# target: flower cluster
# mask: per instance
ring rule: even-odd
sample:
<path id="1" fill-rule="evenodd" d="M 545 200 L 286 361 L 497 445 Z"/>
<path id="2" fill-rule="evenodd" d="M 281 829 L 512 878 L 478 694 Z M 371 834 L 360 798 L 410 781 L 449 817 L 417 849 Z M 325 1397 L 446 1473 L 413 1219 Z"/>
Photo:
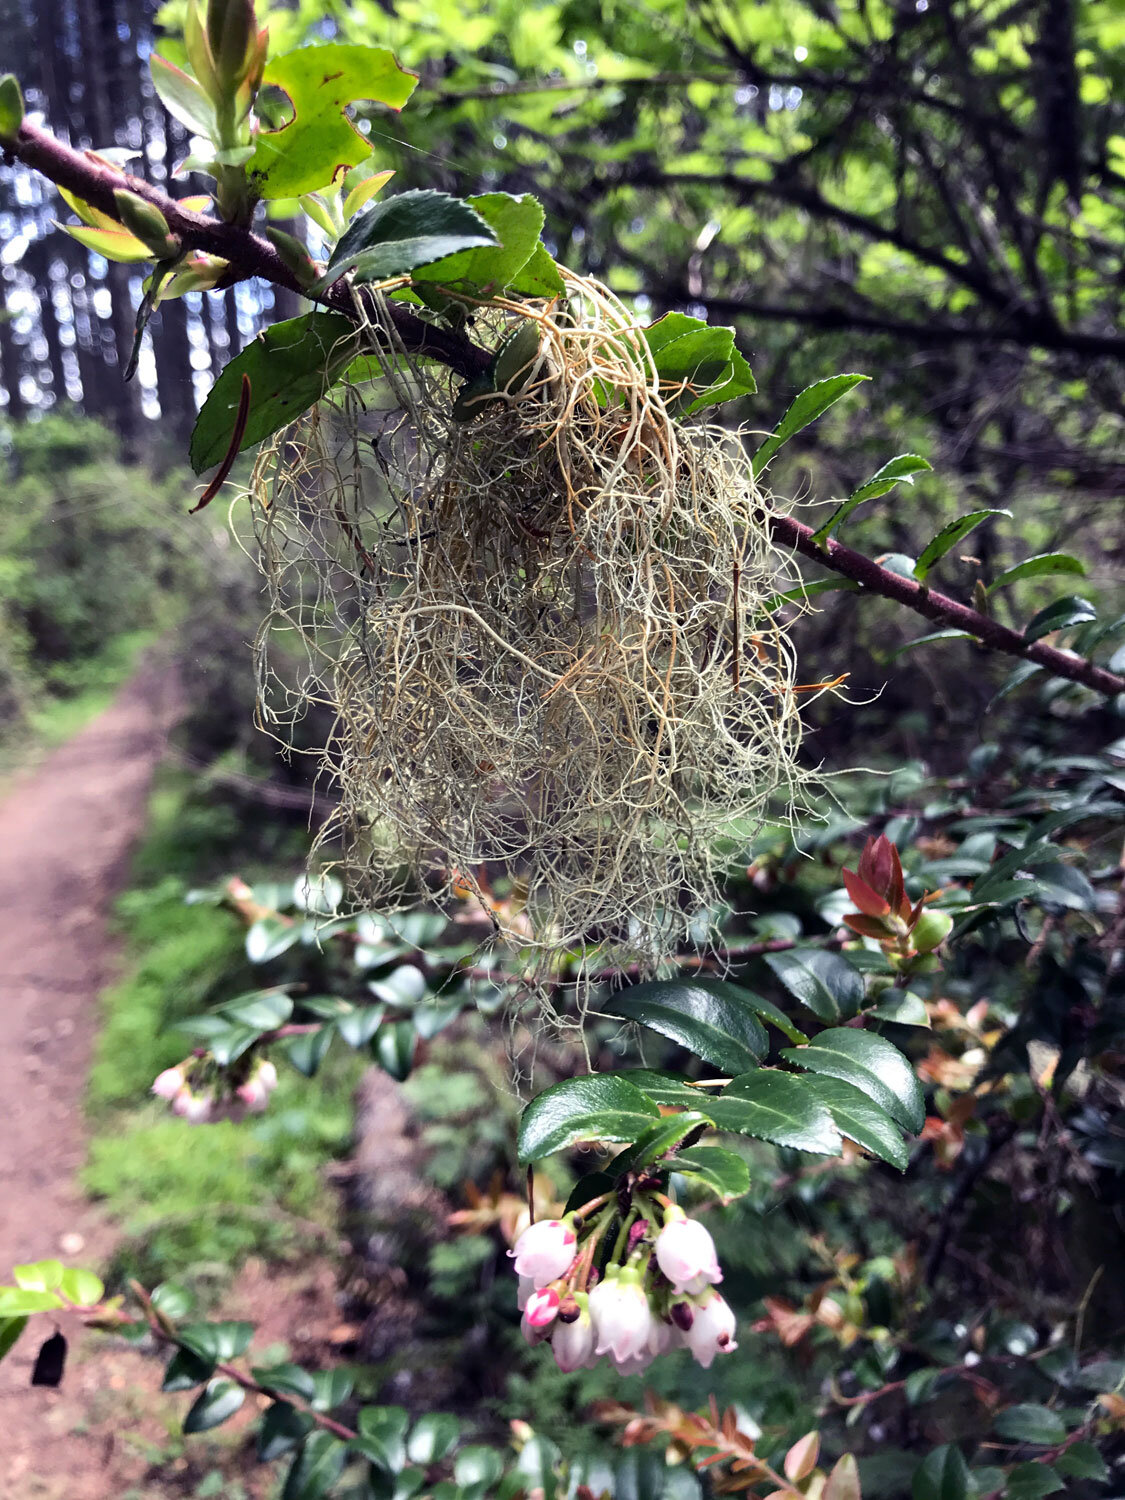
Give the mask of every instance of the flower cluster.
<path id="1" fill-rule="evenodd" d="M 239 1121 L 248 1114 L 263 1113 L 278 1082 L 278 1075 L 273 1063 L 264 1059 L 255 1059 L 241 1081 L 231 1090 L 215 1079 L 213 1068 L 208 1068 L 211 1078 L 203 1078 L 194 1058 L 164 1071 L 152 1082 L 151 1093 L 170 1102 L 172 1112 L 193 1124 L 210 1123 L 225 1119 Z"/>
<path id="2" fill-rule="evenodd" d="M 549 1340 L 556 1363 L 565 1372 L 592 1367 L 605 1355 L 622 1375 L 642 1373 L 658 1355 L 685 1347 L 704 1368 L 709 1368 L 716 1354 L 734 1349 L 735 1318 L 729 1306 L 714 1287 L 723 1279 L 710 1232 L 661 1195 L 663 1212 L 645 1196 L 639 1194 L 621 1221 L 613 1251 L 598 1270 L 599 1247 L 618 1210 L 616 1200 L 597 1199 L 564 1218 L 541 1221 L 524 1230 L 509 1253 L 519 1276 L 518 1302 L 523 1336 L 532 1345 Z"/>

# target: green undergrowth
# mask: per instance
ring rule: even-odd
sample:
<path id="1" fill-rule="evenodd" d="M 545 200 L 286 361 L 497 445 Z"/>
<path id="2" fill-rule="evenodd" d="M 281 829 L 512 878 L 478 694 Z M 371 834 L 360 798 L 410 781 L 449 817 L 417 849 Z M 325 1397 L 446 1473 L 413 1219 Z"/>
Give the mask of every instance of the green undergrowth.
<path id="1" fill-rule="evenodd" d="M 190 777 L 164 772 L 151 799 L 148 828 L 133 861 L 130 885 L 117 902 L 116 921 L 127 950 L 123 975 L 102 996 L 102 1025 L 87 1089 L 92 1138 L 82 1185 L 103 1203 L 124 1234 L 110 1274 L 115 1281 L 133 1275 L 149 1283 L 175 1276 L 218 1290 L 249 1254 L 280 1260 L 322 1243 L 336 1215 L 322 1168 L 351 1142 L 353 1091 L 360 1067 L 353 1055 L 330 1056 L 316 1079 L 302 1079 L 285 1066 L 268 1114 L 242 1124 L 186 1125 L 148 1094 L 154 1075 L 183 1058 L 191 1042 L 175 1023 L 257 985 L 243 948 L 244 926 L 235 914 L 209 904 L 190 905 L 185 898 L 195 882 L 225 863 L 238 830 L 229 811 L 200 803 Z"/>

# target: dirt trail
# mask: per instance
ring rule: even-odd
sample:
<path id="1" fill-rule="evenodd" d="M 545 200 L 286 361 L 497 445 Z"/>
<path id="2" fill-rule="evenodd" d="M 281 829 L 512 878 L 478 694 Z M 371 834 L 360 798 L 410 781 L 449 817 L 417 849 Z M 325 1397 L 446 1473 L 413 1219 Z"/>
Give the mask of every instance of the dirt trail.
<path id="1" fill-rule="evenodd" d="M 10 1280 L 11 1265 L 54 1255 L 69 1264 L 97 1264 L 108 1248 L 108 1234 L 75 1187 L 85 1145 L 82 1098 L 96 1023 L 96 996 L 112 975 L 114 949 L 106 930 L 107 912 L 125 877 L 128 854 L 143 826 L 148 788 L 179 704 L 175 683 L 165 664 L 151 659 L 97 720 L 6 789 L 0 804 L 0 1283 Z M 0 1498 L 49 1493 L 47 1474 L 68 1444 L 55 1420 L 58 1396 L 27 1385 L 38 1341 L 27 1334 L 0 1369 Z M 97 1494 L 80 1483 L 69 1487 L 71 1495 Z"/>

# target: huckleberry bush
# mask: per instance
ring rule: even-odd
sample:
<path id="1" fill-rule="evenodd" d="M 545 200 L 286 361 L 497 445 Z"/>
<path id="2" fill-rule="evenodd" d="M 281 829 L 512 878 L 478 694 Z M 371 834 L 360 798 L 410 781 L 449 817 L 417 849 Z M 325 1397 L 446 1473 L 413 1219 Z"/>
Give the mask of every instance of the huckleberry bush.
<path id="1" fill-rule="evenodd" d="M 597 1197 L 563 1218 L 535 1222 L 522 1232 L 509 1252 L 519 1279 L 517 1302 L 522 1314 L 521 1331 L 531 1346 L 549 1341 L 558 1367 L 564 1372 L 593 1367 L 605 1355 L 621 1375 L 641 1374 L 659 1355 L 686 1347 L 704 1368 L 709 1368 L 716 1354 L 736 1349 L 734 1313 L 714 1287 L 723 1278 L 710 1232 L 664 1195 L 636 1192 L 621 1221 L 612 1249 L 606 1252 L 610 1229 L 621 1210 L 615 1195 Z"/>

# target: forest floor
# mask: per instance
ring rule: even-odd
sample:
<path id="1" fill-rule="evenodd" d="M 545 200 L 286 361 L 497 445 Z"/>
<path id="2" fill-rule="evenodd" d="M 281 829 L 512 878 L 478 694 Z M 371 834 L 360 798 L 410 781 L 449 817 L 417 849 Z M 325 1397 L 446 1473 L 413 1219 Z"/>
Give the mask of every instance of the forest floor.
<path id="1" fill-rule="evenodd" d="M 114 1245 L 115 1229 L 83 1195 L 76 1181 L 88 1142 L 82 1102 L 98 1018 L 97 995 L 113 977 L 120 957 L 108 923 L 112 901 L 126 881 L 129 853 L 144 827 L 150 783 L 179 710 L 179 692 L 166 662 L 152 654 L 106 710 L 64 745 L 6 783 L 0 802 L 0 1070 L 0 1283 L 9 1282 L 11 1265 L 49 1257 L 94 1268 L 103 1265 Z M 0 1368 L 0 1500 L 97 1500 L 195 1493 L 213 1463 L 224 1469 L 235 1431 L 218 1447 L 184 1456 L 176 1432 L 182 1398 L 159 1397 L 159 1368 L 152 1359 L 98 1335 L 85 1334 L 64 1316 L 59 1322 L 71 1341 L 70 1365 L 60 1390 L 31 1387 L 31 1370 L 41 1339 L 53 1331 L 43 1318 L 35 1321 Z M 231 1295 L 230 1313 L 264 1323 L 261 1336 L 301 1341 L 304 1322 L 318 1328 L 334 1315 L 335 1279 L 328 1264 L 276 1276 L 259 1262 L 245 1266 Z M 224 1484 L 218 1492 L 231 1496 L 258 1491 Z"/>

